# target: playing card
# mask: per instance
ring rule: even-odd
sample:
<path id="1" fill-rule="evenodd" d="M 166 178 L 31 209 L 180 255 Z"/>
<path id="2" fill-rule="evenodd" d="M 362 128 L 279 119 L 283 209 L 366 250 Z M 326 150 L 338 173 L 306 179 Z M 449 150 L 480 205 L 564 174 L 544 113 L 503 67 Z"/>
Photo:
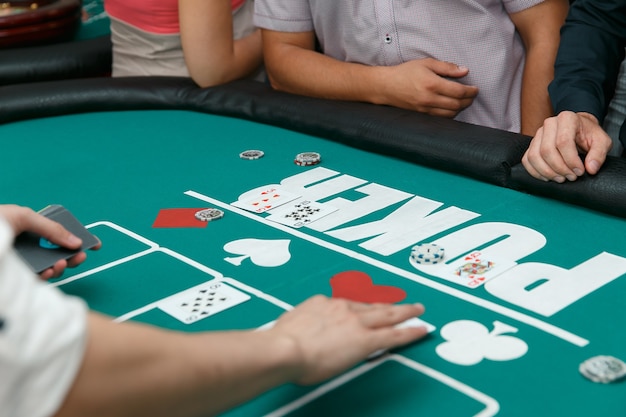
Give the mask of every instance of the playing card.
<path id="1" fill-rule="evenodd" d="M 396 325 L 395 328 L 418 327 L 422 326 L 426 328 L 428 334 L 429 334 L 436 330 L 435 326 L 422 320 L 421 318 L 413 317 L 402 322 Z M 370 354 L 367 358 L 368 360 L 372 360 L 377 358 L 388 351 L 384 349 L 380 349 Z"/>
<path id="2" fill-rule="evenodd" d="M 484 256 L 481 251 L 474 251 L 456 260 L 447 266 L 446 271 L 442 276 L 445 279 L 470 288 L 475 288 L 481 286 L 486 282 L 516 265 L 516 262 L 509 259 L 499 258 L 491 256 Z"/>
<path id="3" fill-rule="evenodd" d="M 272 186 L 266 186 L 249 191 L 243 194 L 239 197 L 238 201 L 231 203 L 231 205 L 256 213 L 262 213 L 280 206 L 296 199 L 300 197 L 300 195 L 281 190 L 280 188 Z"/>
<path id="4" fill-rule="evenodd" d="M 212 280 L 205 283 L 176 294 L 161 301 L 156 307 L 182 322 L 187 324 L 191 324 L 249 300 L 250 296 L 230 286 L 216 280 Z"/>
<path id="5" fill-rule="evenodd" d="M 29 232 L 25 232 L 16 237 L 14 246 L 18 254 L 29 266 L 35 273 L 39 273 L 51 267 L 58 261 L 62 259 L 67 259 L 81 251 L 89 249 L 99 244 L 99 240 L 92 234 L 66 209 L 62 206 L 58 205 L 50 205 L 39 212 L 40 214 L 53 220 L 59 223 L 82 240 L 82 245 L 80 249 L 72 250 L 60 247 L 34 233 Z"/>
<path id="6" fill-rule="evenodd" d="M 274 211 L 266 219 L 292 227 L 297 228 L 307 225 L 337 210 L 337 208 L 326 204 L 314 202 L 304 199 Z"/>

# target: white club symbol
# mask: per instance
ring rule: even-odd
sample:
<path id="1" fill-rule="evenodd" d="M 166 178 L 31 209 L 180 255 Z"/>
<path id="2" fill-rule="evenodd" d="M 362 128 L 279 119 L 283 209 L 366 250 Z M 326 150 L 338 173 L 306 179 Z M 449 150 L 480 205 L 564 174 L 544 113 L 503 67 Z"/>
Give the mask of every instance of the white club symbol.
<path id="1" fill-rule="evenodd" d="M 516 333 L 518 329 L 498 321 L 493 322 L 494 329 L 490 332 L 483 324 L 469 320 L 459 320 L 447 324 L 441 328 L 440 334 L 446 341 L 436 346 L 436 353 L 445 360 L 455 364 L 468 366 L 477 364 L 484 359 L 495 361 L 504 361 L 516 359 L 523 356 L 528 350 L 528 345 L 522 340 L 513 336 L 503 335 L 507 333 Z"/>

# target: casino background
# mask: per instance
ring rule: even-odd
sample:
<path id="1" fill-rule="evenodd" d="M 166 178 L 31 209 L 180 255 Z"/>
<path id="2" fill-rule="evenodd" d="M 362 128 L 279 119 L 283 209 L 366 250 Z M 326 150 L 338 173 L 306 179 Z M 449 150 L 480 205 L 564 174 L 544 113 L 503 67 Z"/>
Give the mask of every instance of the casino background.
<path id="1" fill-rule="evenodd" d="M 362 103 L 340 102 L 302 97 L 274 91 L 266 85 L 249 81 L 242 81 L 207 89 L 200 89 L 189 79 L 166 77 L 151 77 L 116 79 L 110 78 L 111 60 L 108 20 L 103 10 L 102 0 L 84 0 L 82 4 L 82 17 L 79 27 L 71 30 L 73 38 L 66 43 L 54 38 L 45 39 L 46 45 L 8 47 L 2 44 L 2 32 L 11 16 L 0 17 L 0 123 L 50 116 L 93 111 L 153 109 L 181 109 L 251 120 L 321 137 L 362 149 L 388 155 L 429 167 L 460 174 L 489 183 L 578 205 L 619 217 L 626 217 L 626 160 L 610 156 L 597 176 L 585 176 L 572 183 L 559 184 L 542 182 L 529 176 L 521 164 L 521 158 L 531 138 L 525 136 L 416 113 L 411 111 Z M 30 13 L 39 16 L 35 21 L 40 21 L 42 12 L 51 8 L 69 8 L 73 0 L 15 1 L 4 3 L 10 5 L 41 3 L 41 9 L 14 15 L 22 23 Z"/>

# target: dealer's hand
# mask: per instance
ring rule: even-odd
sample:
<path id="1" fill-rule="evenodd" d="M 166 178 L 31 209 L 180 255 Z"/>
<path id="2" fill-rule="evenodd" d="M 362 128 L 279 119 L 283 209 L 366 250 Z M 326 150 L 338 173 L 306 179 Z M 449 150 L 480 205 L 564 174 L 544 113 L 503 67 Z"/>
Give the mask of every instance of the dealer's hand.
<path id="1" fill-rule="evenodd" d="M 35 233 L 60 246 L 70 249 L 79 249 L 82 243 L 81 239 L 71 233 L 60 224 L 41 215 L 29 208 L 16 205 L 8 205 L 0 205 L 0 216 L 5 218 L 14 231 L 15 236 L 27 231 Z M 67 260 L 60 260 L 52 267 L 40 273 L 41 279 L 48 279 L 60 276 L 67 267 L 73 267 L 78 265 L 86 259 L 86 254 L 82 251 Z M 98 249 L 100 245 L 93 248 Z"/>
<path id="2" fill-rule="evenodd" d="M 380 349 L 388 349 L 415 341 L 428 333 L 425 327 L 394 328 L 394 326 L 410 318 L 421 315 L 425 308 L 420 304 L 389 305 L 385 304 L 364 304 L 341 299 L 333 299 L 318 295 L 311 298 L 280 317 L 273 328 L 267 331 L 278 333 L 293 340 L 296 346 L 296 358 L 293 369 L 293 381 L 302 384 L 311 384 L 323 381 L 347 369 Z"/>

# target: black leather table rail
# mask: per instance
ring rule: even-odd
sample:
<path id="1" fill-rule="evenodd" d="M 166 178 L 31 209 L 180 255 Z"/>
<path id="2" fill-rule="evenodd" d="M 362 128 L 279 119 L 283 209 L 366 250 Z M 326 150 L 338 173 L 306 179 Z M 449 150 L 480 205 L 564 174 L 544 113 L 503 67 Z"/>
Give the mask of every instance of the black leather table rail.
<path id="1" fill-rule="evenodd" d="M 255 121 L 325 138 L 358 148 L 392 156 L 426 166 L 466 176 L 489 183 L 555 199 L 621 217 L 626 217 L 626 159 L 610 157 L 599 175 L 582 177 L 575 182 L 566 184 L 546 183 L 530 177 L 519 163 L 530 140 L 527 136 L 425 115 L 411 111 L 362 103 L 332 101 L 298 96 L 275 91 L 265 84 L 251 81 L 240 81 L 208 89 L 199 89 L 190 79 L 171 77 L 133 77 L 129 78 L 93 78 L 6 85 L 0 87 L 0 123 L 81 112 L 162 109 L 180 109 L 228 116 Z"/>
<path id="2" fill-rule="evenodd" d="M 7 49 L 0 49 L 0 86 L 21 83 L 59 80 L 76 78 L 97 77 L 108 75 L 111 71 L 112 57 L 110 37 L 108 35 L 91 39 L 49 45 Z"/>

